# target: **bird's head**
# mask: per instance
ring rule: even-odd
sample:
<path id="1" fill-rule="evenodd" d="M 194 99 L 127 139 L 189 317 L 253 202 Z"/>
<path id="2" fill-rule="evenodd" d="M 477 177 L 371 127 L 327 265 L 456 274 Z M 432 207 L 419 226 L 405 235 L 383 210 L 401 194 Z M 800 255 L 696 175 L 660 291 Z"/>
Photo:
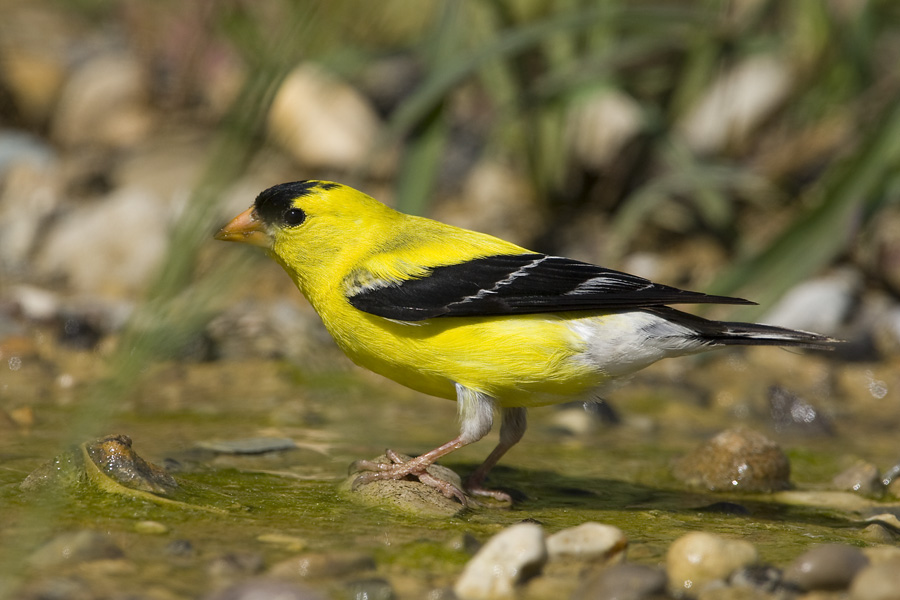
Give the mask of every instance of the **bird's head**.
<path id="1" fill-rule="evenodd" d="M 324 264 L 334 264 L 354 253 L 354 247 L 366 245 L 361 242 L 371 236 L 378 236 L 380 227 L 389 227 L 397 213 L 374 199 L 350 187 L 327 181 L 306 180 L 276 185 L 260 193 L 252 206 L 233 219 L 214 236 L 218 240 L 239 242 L 263 247 L 295 277 L 311 273 Z"/>

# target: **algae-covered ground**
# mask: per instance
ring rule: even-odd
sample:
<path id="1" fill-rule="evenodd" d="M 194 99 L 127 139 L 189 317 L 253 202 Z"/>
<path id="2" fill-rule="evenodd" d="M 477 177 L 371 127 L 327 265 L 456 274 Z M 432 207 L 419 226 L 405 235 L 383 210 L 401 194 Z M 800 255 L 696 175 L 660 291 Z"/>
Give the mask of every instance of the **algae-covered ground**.
<path id="1" fill-rule="evenodd" d="M 859 457 L 887 469 L 896 461 L 895 415 L 845 408 L 831 425 L 833 433 L 777 433 L 764 398 L 755 393 L 761 381 L 779 374 L 751 371 L 773 353 L 799 381 L 808 370 L 844 368 L 826 358 L 768 350 L 728 354 L 686 366 L 679 377 L 701 382 L 729 376 L 732 391 L 745 385 L 747 396 L 728 407 L 716 403 L 716 389 L 676 385 L 663 365 L 609 395 L 621 422 L 615 425 L 559 407 L 531 410 L 529 433 L 492 474 L 490 483 L 512 492 L 517 501 L 511 508 L 473 506 L 452 517 L 417 515 L 361 504 L 337 489 L 353 459 L 374 457 L 388 446 L 410 454 L 425 451 L 455 435 L 455 404 L 423 396 L 339 363 L 340 369 L 310 371 L 279 361 L 186 362 L 149 367 L 97 433 L 128 435 L 137 454 L 173 474 L 179 489 L 159 503 L 121 486 L 100 485 L 83 471 L 81 448 L 70 447 L 92 440 L 72 440 L 70 424 L 79 420 L 80 400 L 93 382 L 87 375 L 72 387 L 60 386 L 59 376 L 84 360 L 83 352 L 60 351 L 52 364 L 35 355 L 4 375 L 3 386 L 31 399 L 7 419 L 0 442 L 1 559 L 3 588 L 34 597 L 74 580 L 87 597 L 198 598 L 234 582 L 267 573 L 284 574 L 284 565 L 300 556 L 306 566 L 290 575 L 333 597 L 352 597 L 353 586 L 383 584 L 398 598 L 422 598 L 450 587 L 477 544 L 509 525 L 528 519 L 541 523 L 548 533 L 592 520 L 620 527 L 629 540 L 628 561 L 651 565 L 660 564 L 671 541 L 692 530 L 705 530 L 752 541 L 765 562 L 783 566 L 814 543 L 837 542 L 859 545 L 892 542 L 890 526 L 874 538 L 865 517 L 899 510 L 891 495 L 876 499 L 837 489 L 830 480 Z M 780 442 L 792 461 L 794 490 L 771 494 L 717 493 L 689 488 L 671 475 L 671 462 L 717 431 L 737 424 L 758 428 Z M 82 557 L 50 558 L 41 548 L 62 536 L 85 530 L 100 532 L 114 550 L 89 546 Z M 495 432 L 487 440 L 456 452 L 443 463 L 462 474 L 472 471 L 497 438 Z M 240 455 L 241 443 L 256 437 L 270 439 L 274 449 L 287 440 L 294 448 Z M 21 487 L 28 474 L 45 473 L 40 485 Z M 738 362 L 752 375 L 741 379 L 729 375 Z M 55 379 L 34 377 L 39 368 L 58 374 Z M 51 470 L 60 476 L 46 477 L 46 463 L 58 457 Z M 824 408 L 835 398 L 810 399 Z"/>

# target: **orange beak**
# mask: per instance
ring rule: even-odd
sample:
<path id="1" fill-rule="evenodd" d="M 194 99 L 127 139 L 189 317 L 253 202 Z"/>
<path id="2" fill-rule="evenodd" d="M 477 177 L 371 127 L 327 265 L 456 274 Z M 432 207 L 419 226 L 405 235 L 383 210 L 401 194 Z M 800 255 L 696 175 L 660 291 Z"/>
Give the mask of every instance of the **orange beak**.
<path id="1" fill-rule="evenodd" d="M 215 239 L 223 241 L 231 241 L 249 244 L 271 249 L 273 241 L 271 236 L 266 229 L 264 225 L 257 217 L 253 207 L 250 207 L 232 220 L 224 227 L 215 234 Z"/>

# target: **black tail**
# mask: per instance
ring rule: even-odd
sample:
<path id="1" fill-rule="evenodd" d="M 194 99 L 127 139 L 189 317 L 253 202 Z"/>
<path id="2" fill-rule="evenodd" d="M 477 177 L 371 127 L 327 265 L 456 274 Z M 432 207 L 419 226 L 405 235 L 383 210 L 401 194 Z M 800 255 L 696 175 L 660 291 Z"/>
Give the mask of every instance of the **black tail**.
<path id="1" fill-rule="evenodd" d="M 814 333 L 770 325 L 738 322 L 712 321 L 666 307 L 653 310 L 668 319 L 679 323 L 696 331 L 698 339 L 707 345 L 753 345 L 786 346 L 828 350 L 833 349 L 840 340 Z"/>

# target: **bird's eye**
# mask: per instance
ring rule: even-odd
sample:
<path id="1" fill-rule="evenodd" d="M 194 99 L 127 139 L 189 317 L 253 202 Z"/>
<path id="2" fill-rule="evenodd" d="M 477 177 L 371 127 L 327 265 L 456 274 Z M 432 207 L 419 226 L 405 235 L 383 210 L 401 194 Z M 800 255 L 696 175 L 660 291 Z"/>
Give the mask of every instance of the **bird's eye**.
<path id="1" fill-rule="evenodd" d="M 301 224 L 305 220 L 306 216 L 305 212 L 298 208 L 291 208 L 285 212 L 283 218 L 286 225 L 291 226 L 296 226 Z"/>

